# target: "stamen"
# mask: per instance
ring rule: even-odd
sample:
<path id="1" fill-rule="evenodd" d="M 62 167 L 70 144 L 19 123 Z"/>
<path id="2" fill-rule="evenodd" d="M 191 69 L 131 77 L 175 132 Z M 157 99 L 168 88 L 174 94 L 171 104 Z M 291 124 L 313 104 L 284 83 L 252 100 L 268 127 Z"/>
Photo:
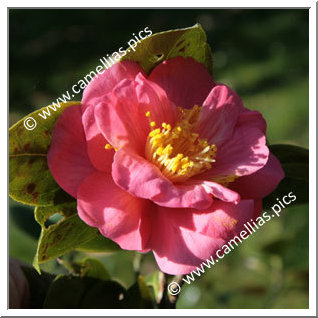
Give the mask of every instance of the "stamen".
<path id="1" fill-rule="evenodd" d="M 113 148 L 108 142 L 105 146 L 105 149 L 108 150 L 112 149 Z"/>
<path id="2" fill-rule="evenodd" d="M 199 134 L 195 132 L 196 125 L 198 121 L 201 108 L 196 105 L 190 110 L 179 107 L 179 118 L 174 128 L 170 124 L 163 122 L 160 128 L 152 129 L 148 136 L 145 152 L 147 159 L 157 165 L 165 176 L 174 182 L 181 182 L 195 175 L 203 172 L 211 168 L 212 164 L 215 160 L 217 148 L 214 144 L 210 145 L 206 139 L 199 138 Z M 149 120 L 149 124 L 151 128 L 157 126 L 154 121 Z M 148 111 L 145 115 L 150 118 L 151 114 Z"/>
<path id="3" fill-rule="evenodd" d="M 114 149 L 116 152 L 118 149 L 119 148 L 114 148 L 111 144 L 107 143 L 105 146 L 105 149 L 108 150 Z"/>

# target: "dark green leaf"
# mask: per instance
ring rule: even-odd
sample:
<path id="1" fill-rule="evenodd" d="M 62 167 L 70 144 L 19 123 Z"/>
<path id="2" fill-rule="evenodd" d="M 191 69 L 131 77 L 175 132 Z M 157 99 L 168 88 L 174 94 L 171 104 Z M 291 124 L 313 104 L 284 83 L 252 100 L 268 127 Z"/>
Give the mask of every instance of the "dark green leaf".
<path id="1" fill-rule="evenodd" d="M 297 146 L 289 145 L 269 145 L 270 150 L 279 160 L 285 173 L 285 178 L 280 183 L 273 193 L 263 199 L 263 205 L 264 209 L 270 209 L 272 205 L 276 203 L 276 198 L 281 198 L 291 192 L 298 198 L 292 204 L 301 204 L 308 203 L 309 195 L 309 150 Z"/>
<path id="2" fill-rule="evenodd" d="M 289 163 L 308 163 L 309 161 L 309 152 L 307 149 L 297 146 L 293 145 L 281 144 L 278 144 L 274 145 L 270 145 L 269 148 L 272 153 L 277 157 L 282 164 Z"/>
<path id="3" fill-rule="evenodd" d="M 295 163 L 286 163 L 282 164 L 284 171 L 286 176 L 289 176 L 293 178 L 293 179 L 302 180 L 308 182 L 309 182 L 309 164 L 307 163 L 299 163 L 293 162 Z"/>
<path id="4" fill-rule="evenodd" d="M 58 276 L 53 283 L 50 288 L 44 303 L 44 308 L 57 309 L 74 309 L 78 308 L 87 309 L 122 308 L 126 308 L 127 298 L 125 289 L 117 283 L 113 281 L 103 281 L 96 279 L 86 277 L 82 278 L 68 275 L 69 276 Z"/>
<path id="5" fill-rule="evenodd" d="M 128 48 L 127 54 L 120 59 L 123 60 L 131 60 L 136 62 L 148 73 L 157 65 L 163 61 L 178 56 L 187 57 L 191 57 L 200 63 L 204 64 L 212 75 L 212 61 L 211 50 L 206 41 L 207 40 L 206 35 L 200 24 L 197 24 L 191 27 L 167 31 L 154 34 L 144 39 L 136 46 L 135 51 L 131 48 Z"/>
<path id="6" fill-rule="evenodd" d="M 38 274 L 34 268 L 29 267 L 25 266 L 20 266 L 23 271 L 28 281 L 30 293 L 30 300 L 29 305 L 31 309 L 41 309 L 43 306 L 44 301 L 48 290 L 51 284 L 55 277 L 54 275 L 44 272 L 43 271 L 41 275 Z"/>
<path id="7" fill-rule="evenodd" d="M 112 281 L 96 281 L 88 290 L 85 295 L 80 305 L 80 308 L 99 309 L 109 308 L 110 309 L 123 308 L 127 308 L 127 294 L 125 289 L 121 285 L 116 282 Z"/>
<path id="8" fill-rule="evenodd" d="M 273 193 L 263 199 L 263 208 L 266 210 L 270 209 L 276 202 L 277 204 L 276 198 L 280 199 L 284 196 L 291 192 L 296 196 L 296 200 L 292 203 L 293 205 L 298 204 L 304 204 L 308 203 L 309 193 L 309 186 L 307 181 L 291 178 L 285 177 L 280 183 Z"/>

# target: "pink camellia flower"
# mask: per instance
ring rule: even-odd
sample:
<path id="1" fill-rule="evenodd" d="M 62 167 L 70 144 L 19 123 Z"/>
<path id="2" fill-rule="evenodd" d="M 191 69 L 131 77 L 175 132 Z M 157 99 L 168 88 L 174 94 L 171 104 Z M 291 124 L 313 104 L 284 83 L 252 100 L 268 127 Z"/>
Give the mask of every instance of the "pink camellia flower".
<path id="1" fill-rule="evenodd" d="M 90 226 L 97 227 L 102 234 L 116 242 L 124 249 L 145 252 L 152 250 L 161 271 L 171 274 L 186 274 L 212 255 L 243 228 L 244 223 L 256 218 L 262 210 L 262 198 L 272 192 L 284 176 L 280 163 L 269 151 L 266 145 L 266 123 L 259 112 L 246 109 L 237 94 L 225 85 L 215 83 L 203 65 L 190 58 L 178 57 L 164 61 L 147 76 L 136 62 L 128 61 L 117 63 L 89 84 L 83 94 L 82 105 L 71 106 L 65 110 L 54 126 L 51 145 L 48 155 L 48 165 L 56 181 L 64 190 L 77 199 L 77 207 L 80 218 Z"/>

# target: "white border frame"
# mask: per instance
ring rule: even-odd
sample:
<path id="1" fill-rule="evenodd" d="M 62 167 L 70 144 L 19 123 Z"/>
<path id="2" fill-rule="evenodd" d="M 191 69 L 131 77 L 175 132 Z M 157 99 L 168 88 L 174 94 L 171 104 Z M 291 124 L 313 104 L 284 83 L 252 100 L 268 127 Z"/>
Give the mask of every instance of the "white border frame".
<path id="1" fill-rule="evenodd" d="M 253 8 L 309 8 L 309 114 L 309 133 L 310 161 L 309 212 L 310 216 L 309 233 L 309 270 L 310 274 L 309 287 L 309 309 L 187 309 L 144 309 L 140 310 L 134 309 L 125 310 L 121 309 L 97 309 L 93 310 L 83 309 L 66 310 L 60 309 L 53 310 L 47 309 L 7 309 L 7 300 L 8 295 L 7 288 L 8 274 L 7 262 L 2 261 L 1 266 L 0 309 L 1 316 L 103 316 L 164 316 L 168 315 L 179 316 L 303 316 L 316 316 L 316 1 L 275 1 L 271 0 L 259 2 L 242 0 L 240 2 L 227 0 L 217 2 L 197 0 L 195 8 L 239 8 Z M 39 0 L 17 1 L 5 1 L 5 6 L 1 5 L 1 43 L 8 43 L 8 7 L 34 8 L 38 7 L 47 8 L 63 8 L 76 6 L 84 8 L 88 2 L 81 2 L 73 0 L 59 0 L 43 2 Z M 1 49 L 1 74 L 3 81 L 6 85 L 1 86 L 1 96 L 5 96 L 8 102 L 8 79 L 7 74 L 9 70 L 7 63 L 8 59 L 8 46 L 7 50 Z M 90 8 L 104 8 L 106 4 L 108 8 L 131 8 L 132 3 L 127 0 L 122 1 L 110 0 L 106 2 L 98 0 L 89 0 Z M 1 126 L 1 140 L 3 147 L 7 149 L 8 123 L 4 122 L 8 115 L 6 107 L 0 107 Z M 2 255 L 7 255 L 8 250 L 7 231 L 8 218 L 6 213 L 2 211 L 5 216 L 1 223 L 1 247 Z M 162 8 L 190 7 L 193 2 L 177 0 L 164 0 L 160 2 Z M 8 211 L 8 189 L 2 180 L 1 202 L 5 203 Z M 145 1 L 134 1 L 134 8 L 160 8 Z M 6 165 L 2 154 L 1 164 L 8 169 L 8 160 Z"/>

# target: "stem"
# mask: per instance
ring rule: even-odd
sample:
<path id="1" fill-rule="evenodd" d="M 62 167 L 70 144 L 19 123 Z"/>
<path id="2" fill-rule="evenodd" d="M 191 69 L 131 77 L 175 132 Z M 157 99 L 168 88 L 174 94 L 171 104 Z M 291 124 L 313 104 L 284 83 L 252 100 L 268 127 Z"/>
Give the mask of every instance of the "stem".
<path id="1" fill-rule="evenodd" d="M 136 280 L 140 274 L 140 271 L 142 259 L 142 254 L 137 252 L 136 253 L 133 260 L 133 267 L 135 274 Z"/>
<path id="2" fill-rule="evenodd" d="M 57 258 L 56 260 L 58 264 L 62 266 L 67 270 L 69 274 L 74 274 L 75 272 L 73 265 L 68 261 L 61 258 Z"/>
<path id="3" fill-rule="evenodd" d="M 168 297 L 169 297 L 170 302 L 173 307 L 171 308 L 176 308 L 176 303 L 180 295 L 180 293 L 176 294 L 178 295 L 173 295 L 169 293 Z M 182 281 L 183 275 L 177 275 L 175 276 L 174 276 L 173 280 L 171 281 L 173 281 L 179 285 L 180 287 L 181 289 L 184 283 L 183 279 Z"/>
<path id="4" fill-rule="evenodd" d="M 180 287 L 181 288 L 184 282 L 182 281 L 183 276 L 179 275 L 175 276 L 171 279 L 170 280 L 171 275 L 165 274 L 163 274 L 160 280 L 160 286 L 164 285 L 163 286 L 163 291 L 162 298 L 159 304 L 159 308 L 171 309 L 175 309 L 176 307 L 176 303 L 179 297 L 180 293 L 176 294 L 178 295 L 173 295 L 168 292 L 168 287 L 169 283 L 173 282 L 177 283 Z"/>

